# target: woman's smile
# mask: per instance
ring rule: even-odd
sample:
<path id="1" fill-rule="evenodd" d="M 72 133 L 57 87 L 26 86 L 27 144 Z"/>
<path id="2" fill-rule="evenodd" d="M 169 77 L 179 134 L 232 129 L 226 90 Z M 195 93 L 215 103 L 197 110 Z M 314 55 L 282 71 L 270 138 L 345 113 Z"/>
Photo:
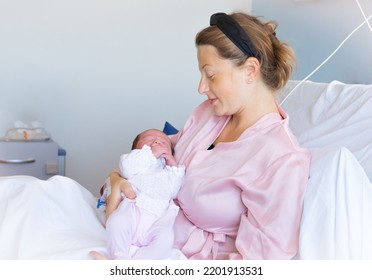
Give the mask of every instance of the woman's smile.
<path id="1" fill-rule="evenodd" d="M 208 98 L 211 105 L 212 105 L 216 103 L 218 99 L 216 98 Z"/>

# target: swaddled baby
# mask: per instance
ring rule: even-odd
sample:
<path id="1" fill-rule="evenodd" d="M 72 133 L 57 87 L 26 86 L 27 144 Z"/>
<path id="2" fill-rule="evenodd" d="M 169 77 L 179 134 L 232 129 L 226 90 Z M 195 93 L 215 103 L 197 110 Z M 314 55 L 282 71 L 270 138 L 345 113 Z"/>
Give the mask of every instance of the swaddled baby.
<path id="1" fill-rule="evenodd" d="M 174 239 L 173 234 L 173 224 L 179 208 L 172 202 L 180 188 L 185 171 L 185 166 L 178 166 L 172 154 L 170 138 L 161 131 L 154 129 L 150 129 L 139 134 L 133 142 L 132 151 L 121 156 L 118 170 L 121 176 L 130 182 L 136 193 L 136 199 L 124 198 L 117 209 L 107 218 L 106 227 L 108 239 L 108 259 L 161 259 L 166 257 L 172 248 Z M 110 193 L 111 185 L 107 179 L 101 200 L 103 203 Z M 90 254 L 95 258 L 100 259 L 105 257 L 96 252 Z M 133 252 L 133 245 L 138 249 Z"/>

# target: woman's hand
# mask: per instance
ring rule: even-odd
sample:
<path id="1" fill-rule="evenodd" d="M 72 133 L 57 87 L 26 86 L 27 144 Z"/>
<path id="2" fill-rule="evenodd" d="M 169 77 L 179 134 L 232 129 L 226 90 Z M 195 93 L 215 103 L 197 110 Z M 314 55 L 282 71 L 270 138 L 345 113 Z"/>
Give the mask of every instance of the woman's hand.
<path id="1" fill-rule="evenodd" d="M 118 206 L 122 200 L 121 192 L 122 193 L 123 193 L 126 198 L 131 199 L 135 199 L 136 195 L 131 185 L 127 180 L 123 178 L 116 172 L 113 172 L 109 175 L 111 187 L 111 192 L 107 199 L 106 212 L 106 221 L 112 212 L 118 208 Z"/>

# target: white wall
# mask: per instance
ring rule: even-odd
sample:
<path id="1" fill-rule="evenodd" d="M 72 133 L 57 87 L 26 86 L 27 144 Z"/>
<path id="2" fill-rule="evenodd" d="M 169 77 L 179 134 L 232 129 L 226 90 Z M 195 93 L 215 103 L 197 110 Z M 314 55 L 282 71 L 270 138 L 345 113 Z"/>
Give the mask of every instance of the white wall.
<path id="1" fill-rule="evenodd" d="M 202 28 L 209 24 L 209 18 L 212 13 L 222 11 L 229 12 L 239 10 L 248 12 L 252 9 L 250 0 L 108 0 L 0 0 L 0 138 L 17 119 L 27 122 L 40 120 L 54 140 L 67 150 L 67 176 L 76 180 L 95 194 L 108 173 L 116 166 L 120 154 L 129 151 L 132 139 L 139 131 L 152 127 L 162 128 L 164 121 L 169 120 L 178 127 L 182 126 L 189 113 L 203 99 L 196 93 L 199 79 L 193 36 Z"/>
<path id="2" fill-rule="evenodd" d="M 278 34 L 280 38 L 288 40 L 294 48 L 298 56 L 299 68 L 293 78 L 302 79 L 309 74 L 334 51 L 339 44 L 364 20 L 363 16 L 355 0 L 305 0 L 252 0 L 252 12 L 267 19 L 276 19 L 279 23 Z M 372 33 L 366 24 L 353 35 L 334 57 L 313 76 L 309 80 L 324 82 L 328 82 L 332 80 L 339 80 L 346 83 L 372 83 Z M 359 0 L 360 5 L 362 6 L 367 17 L 372 14 L 372 0 Z M 369 22 L 372 26 L 372 18 Z"/>

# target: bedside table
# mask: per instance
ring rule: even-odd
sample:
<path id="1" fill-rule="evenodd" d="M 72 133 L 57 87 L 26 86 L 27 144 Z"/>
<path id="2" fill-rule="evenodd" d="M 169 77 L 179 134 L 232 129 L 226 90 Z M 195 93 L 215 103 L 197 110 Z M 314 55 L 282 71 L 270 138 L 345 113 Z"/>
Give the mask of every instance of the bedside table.
<path id="1" fill-rule="evenodd" d="M 0 176 L 21 175 L 28 175 L 36 177 L 40 179 L 47 179 L 54 175 L 65 175 L 65 159 L 66 151 L 58 146 L 58 144 L 51 140 L 41 141 L 6 141 L 0 140 Z"/>

